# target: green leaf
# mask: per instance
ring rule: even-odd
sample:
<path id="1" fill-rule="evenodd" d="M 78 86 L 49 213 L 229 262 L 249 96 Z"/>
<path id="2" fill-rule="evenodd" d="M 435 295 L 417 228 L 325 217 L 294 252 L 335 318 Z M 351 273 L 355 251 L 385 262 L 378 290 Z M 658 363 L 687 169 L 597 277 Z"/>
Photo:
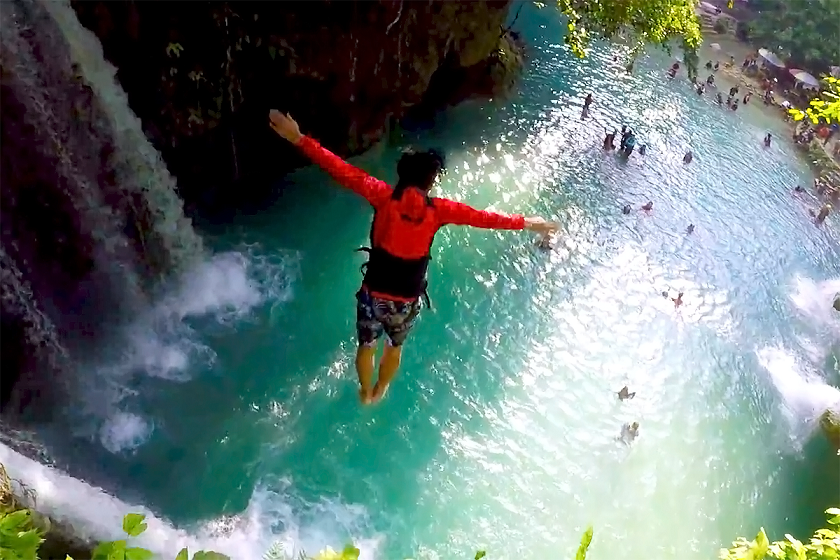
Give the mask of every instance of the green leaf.
<path id="1" fill-rule="evenodd" d="M 92 556 L 93 560 L 107 560 L 109 554 L 113 546 L 113 542 L 101 542 L 96 546 L 92 552 Z"/>
<path id="2" fill-rule="evenodd" d="M 478 550 L 475 555 L 474 560 L 480 560 L 486 556 L 486 551 L 482 550 Z"/>
<path id="3" fill-rule="evenodd" d="M 175 559 L 176 560 L 189 560 L 189 555 L 188 548 L 184 546 L 179 552 Z"/>
<path id="4" fill-rule="evenodd" d="M 125 550 L 125 560 L 149 560 L 154 557 L 154 553 L 146 549 L 138 547 L 132 547 Z"/>
<path id="5" fill-rule="evenodd" d="M 832 516 L 828 520 L 828 524 L 840 524 L 840 508 L 830 508 L 824 511 L 827 515 Z"/>
<path id="6" fill-rule="evenodd" d="M 594 532 L 594 528 L 591 526 L 589 526 L 584 533 L 581 539 L 580 545 L 575 556 L 575 560 L 586 560 L 587 552 L 591 544 L 593 538 Z"/>
<path id="7" fill-rule="evenodd" d="M 277 51 L 276 47 L 272 46 L 269 46 L 268 49 L 269 54 L 272 60 L 274 60 L 276 56 Z"/>
<path id="8" fill-rule="evenodd" d="M 0 523 L 0 532 L 7 534 L 13 534 L 21 530 L 30 519 L 30 514 L 29 510 L 23 509 L 4 515 Z"/>
<path id="9" fill-rule="evenodd" d="M 122 525 L 123 531 L 130 536 L 135 537 L 143 533 L 147 529 L 147 525 L 144 521 L 146 517 L 145 515 L 133 513 L 125 514 Z"/>
<path id="10" fill-rule="evenodd" d="M 193 555 L 193 560 L 230 560 L 230 558 L 223 554 L 211 551 L 198 551 Z"/>
<path id="11" fill-rule="evenodd" d="M 342 560 L 358 560 L 360 553 L 359 549 L 351 545 L 346 545 L 341 554 Z"/>
<path id="12" fill-rule="evenodd" d="M 766 555 L 770 545 L 769 540 L 763 527 L 759 531 L 755 539 L 754 543 L 750 548 L 751 551 L 755 560 L 762 560 Z"/>
<path id="13" fill-rule="evenodd" d="M 111 543 L 111 549 L 108 554 L 107 560 L 125 560 L 126 540 L 119 540 Z"/>

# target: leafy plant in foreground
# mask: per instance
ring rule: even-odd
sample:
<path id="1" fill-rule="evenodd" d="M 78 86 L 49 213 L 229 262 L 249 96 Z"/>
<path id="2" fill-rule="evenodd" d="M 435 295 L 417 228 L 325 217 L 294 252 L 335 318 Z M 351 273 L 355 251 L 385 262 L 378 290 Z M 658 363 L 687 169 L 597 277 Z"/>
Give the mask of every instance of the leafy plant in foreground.
<path id="1" fill-rule="evenodd" d="M 751 541 L 741 538 L 733 542 L 732 548 L 720 550 L 720 560 L 762 560 L 766 558 L 781 560 L 830 560 L 840 558 L 840 526 L 840 508 L 828 508 L 825 513 L 829 516 L 827 520 L 829 527 L 817 530 L 808 543 L 803 543 L 788 533 L 784 540 L 771 543 L 762 527 L 755 539 Z"/>
<path id="2" fill-rule="evenodd" d="M 25 508 L 10 512 L 3 512 L 0 516 L 0 559 L 5 560 L 34 560 L 38 558 L 37 553 L 43 541 L 41 532 L 33 526 L 31 519 L 31 512 Z"/>
<path id="3" fill-rule="evenodd" d="M 93 550 L 92 560 L 149 560 L 155 556 L 151 551 L 141 547 L 129 547 L 127 539 L 123 539 L 115 541 L 102 542 Z M 149 527 L 145 521 L 146 515 L 130 513 L 124 517 L 122 525 L 123 530 L 129 538 L 141 535 Z M 203 551 L 193 553 L 192 560 L 231 560 L 228 556 L 215 552 Z M 189 551 L 185 546 L 177 555 L 175 560 L 190 560 Z M 66 560 L 74 560 L 68 556 Z"/>

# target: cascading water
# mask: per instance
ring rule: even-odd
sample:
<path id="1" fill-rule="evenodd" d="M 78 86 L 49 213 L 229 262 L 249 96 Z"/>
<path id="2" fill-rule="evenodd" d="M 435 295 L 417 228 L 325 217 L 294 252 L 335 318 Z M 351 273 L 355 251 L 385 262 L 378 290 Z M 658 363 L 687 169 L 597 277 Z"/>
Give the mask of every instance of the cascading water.
<path id="1" fill-rule="evenodd" d="M 148 293 L 163 278 L 184 269 L 201 256 L 203 245 L 184 213 L 172 179 L 159 155 L 144 136 L 139 119 L 129 109 L 127 97 L 115 80 L 116 69 L 105 61 L 98 39 L 80 24 L 68 2 L 18 0 L 5 2 L 0 14 L 2 82 L 2 242 L 3 404 L 14 410 L 24 409 L 31 398 L 44 398 L 59 381 L 53 373 L 70 370 L 75 359 L 86 352 L 110 324 L 145 307 Z M 8 389 L 20 379 L 13 396 Z"/>

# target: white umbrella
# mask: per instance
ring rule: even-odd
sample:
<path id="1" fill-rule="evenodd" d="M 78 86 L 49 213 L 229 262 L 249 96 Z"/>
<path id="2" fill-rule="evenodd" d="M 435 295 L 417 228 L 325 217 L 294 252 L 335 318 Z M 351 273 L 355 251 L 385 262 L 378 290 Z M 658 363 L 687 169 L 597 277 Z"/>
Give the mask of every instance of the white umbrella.
<path id="1" fill-rule="evenodd" d="M 809 73 L 802 70 L 795 69 L 790 71 L 791 74 L 797 82 L 799 82 L 805 86 L 813 88 L 819 87 L 819 80 Z"/>
<path id="2" fill-rule="evenodd" d="M 721 47 L 719 43 L 711 43 L 710 46 L 710 48 L 717 51 L 721 50 Z"/>
<path id="3" fill-rule="evenodd" d="M 773 66 L 784 69 L 785 65 L 778 56 L 771 52 L 766 49 L 761 48 L 758 52 L 762 59 Z"/>

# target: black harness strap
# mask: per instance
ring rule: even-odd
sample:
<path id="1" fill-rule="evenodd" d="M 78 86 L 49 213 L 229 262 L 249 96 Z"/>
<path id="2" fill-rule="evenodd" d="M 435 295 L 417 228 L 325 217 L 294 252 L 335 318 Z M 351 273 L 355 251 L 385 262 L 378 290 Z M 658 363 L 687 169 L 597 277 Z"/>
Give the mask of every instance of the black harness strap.
<path id="1" fill-rule="evenodd" d="M 431 309 L 432 307 L 430 297 L 428 293 L 428 283 L 427 279 L 424 283 L 423 291 L 421 297 L 426 308 Z M 372 248 L 368 247 L 360 247 L 353 252 L 365 252 L 369 255 L 373 254 L 372 253 Z M 362 275 L 365 275 L 369 264 L 369 261 L 364 263 L 360 267 L 360 271 Z"/>

